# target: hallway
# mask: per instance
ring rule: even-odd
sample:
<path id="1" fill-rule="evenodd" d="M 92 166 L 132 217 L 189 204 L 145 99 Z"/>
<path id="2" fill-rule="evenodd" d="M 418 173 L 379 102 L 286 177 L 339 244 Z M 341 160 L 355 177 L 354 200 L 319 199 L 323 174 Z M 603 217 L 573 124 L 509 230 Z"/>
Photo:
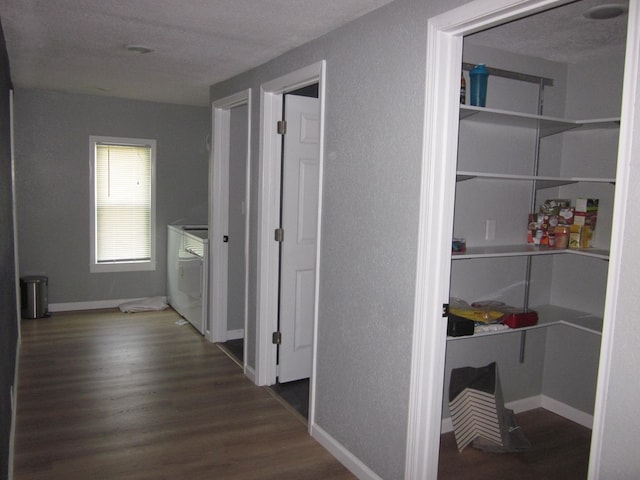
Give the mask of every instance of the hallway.
<path id="1" fill-rule="evenodd" d="M 23 321 L 21 344 L 14 472 L 14 480 L 101 479 L 283 479 L 353 479 L 352 475 L 314 440 L 307 433 L 305 426 L 267 391 L 252 384 L 233 361 L 215 345 L 206 341 L 188 325 L 179 326 L 175 322 L 181 318 L 173 311 L 124 314 L 114 310 L 54 314 L 51 318 Z"/>

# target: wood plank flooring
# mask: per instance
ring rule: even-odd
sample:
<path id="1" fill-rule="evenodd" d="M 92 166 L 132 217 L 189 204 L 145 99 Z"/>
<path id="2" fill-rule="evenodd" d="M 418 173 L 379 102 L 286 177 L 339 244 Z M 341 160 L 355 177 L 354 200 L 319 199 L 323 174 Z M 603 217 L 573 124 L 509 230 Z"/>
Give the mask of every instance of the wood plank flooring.
<path id="1" fill-rule="evenodd" d="M 217 347 L 203 339 L 189 325 L 179 326 L 174 323 L 180 318 L 174 311 L 127 314 L 113 311 L 55 314 L 49 319 L 23 320 L 19 376 L 14 473 L 14 480 L 137 479 L 239 479 L 351 479 L 355 478 L 308 435 L 304 424 L 265 389 L 254 386 L 244 375 L 238 365 Z M 438 479 L 585 480 L 591 431 L 541 409 L 518 414 L 518 422 L 533 446 L 528 452 L 513 454 L 490 454 L 470 448 L 458 453 L 452 432 L 442 436 Z"/>
<path id="2" fill-rule="evenodd" d="M 263 388 L 256 387 L 242 373 L 241 369 L 216 346 L 206 341 L 189 326 L 177 326 L 178 315 L 172 311 L 126 314 L 114 311 L 55 314 L 49 319 L 23 320 L 20 358 L 14 470 L 14 480 L 101 479 L 135 480 L 155 479 L 300 479 L 351 479 L 356 478 L 308 435 L 305 426 Z"/>
<path id="3" fill-rule="evenodd" d="M 516 415 L 518 423 L 531 445 L 527 451 L 516 453 L 486 453 L 468 446 L 462 452 L 458 452 L 453 432 L 441 436 L 438 480 L 585 480 L 587 476 L 591 431 L 586 428 L 543 409 L 536 409 Z"/>

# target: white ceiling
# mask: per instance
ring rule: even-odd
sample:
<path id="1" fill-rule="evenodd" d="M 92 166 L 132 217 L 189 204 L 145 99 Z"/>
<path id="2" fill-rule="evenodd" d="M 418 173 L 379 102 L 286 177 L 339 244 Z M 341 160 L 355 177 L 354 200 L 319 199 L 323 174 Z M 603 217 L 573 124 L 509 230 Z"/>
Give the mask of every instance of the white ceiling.
<path id="1" fill-rule="evenodd" d="M 391 1 L 386 0 L 39 0 L 0 0 L 0 13 L 9 55 L 12 79 L 16 87 L 49 89 L 191 105 L 208 105 L 209 86 L 266 62 L 293 48 L 320 36 Z M 123 47 L 128 44 L 142 44 L 156 50 L 148 54 L 131 53 Z"/>
<path id="2" fill-rule="evenodd" d="M 0 0 L 0 13 L 9 55 L 12 79 L 16 87 L 45 89 L 192 105 L 208 105 L 209 86 L 263 63 L 392 1 L 382 0 L 135 0 Z M 588 6 L 607 3 L 611 0 L 583 0 L 557 9 L 473 35 L 475 42 L 489 46 L 560 61 L 577 61 L 623 45 L 627 16 L 607 21 L 588 20 L 581 15 Z M 123 48 L 129 44 L 140 44 L 153 48 L 154 52 L 147 54 L 132 53 Z M 628 0 L 613 0 L 617 3 L 628 4 Z"/>
<path id="3" fill-rule="evenodd" d="M 626 39 L 627 14 L 608 20 L 595 20 L 587 18 L 583 15 L 589 8 L 600 5 L 610 5 L 614 4 L 628 7 L 629 0 L 581 0 L 475 34 L 469 37 L 473 43 L 521 54 L 528 55 L 565 63 L 576 63 L 601 58 L 607 55 L 621 53 Z"/>

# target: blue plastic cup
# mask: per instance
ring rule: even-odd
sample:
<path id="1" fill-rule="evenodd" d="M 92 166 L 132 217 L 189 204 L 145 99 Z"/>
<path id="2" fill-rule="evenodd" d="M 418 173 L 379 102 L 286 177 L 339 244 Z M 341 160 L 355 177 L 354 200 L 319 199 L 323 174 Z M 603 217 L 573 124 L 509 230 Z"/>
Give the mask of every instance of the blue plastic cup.
<path id="1" fill-rule="evenodd" d="M 470 96 L 470 104 L 473 106 L 486 107 L 486 102 L 487 86 L 489 73 L 484 64 L 479 64 L 472 69 L 469 74 L 471 83 Z"/>

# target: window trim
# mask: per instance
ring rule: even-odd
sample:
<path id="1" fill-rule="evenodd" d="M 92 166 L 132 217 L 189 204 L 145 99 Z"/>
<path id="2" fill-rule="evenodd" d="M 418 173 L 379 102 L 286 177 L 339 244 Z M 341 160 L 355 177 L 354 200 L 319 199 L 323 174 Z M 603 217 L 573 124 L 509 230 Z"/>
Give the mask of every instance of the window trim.
<path id="1" fill-rule="evenodd" d="M 155 271 L 157 262 L 156 253 L 156 239 L 157 235 L 156 222 L 156 140 L 124 137 L 112 137 L 91 135 L 89 139 L 90 161 L 90 256 L 89 269 L 91 273 L 127 272 L 142 271 Z M 150 224 L 150 260 L 146 261 L 99 263 L 96 260 L 96 194 L 95 177 L 96 143 L 106 144 L 140 146 L 151 146 L 151 201 Z"/>

